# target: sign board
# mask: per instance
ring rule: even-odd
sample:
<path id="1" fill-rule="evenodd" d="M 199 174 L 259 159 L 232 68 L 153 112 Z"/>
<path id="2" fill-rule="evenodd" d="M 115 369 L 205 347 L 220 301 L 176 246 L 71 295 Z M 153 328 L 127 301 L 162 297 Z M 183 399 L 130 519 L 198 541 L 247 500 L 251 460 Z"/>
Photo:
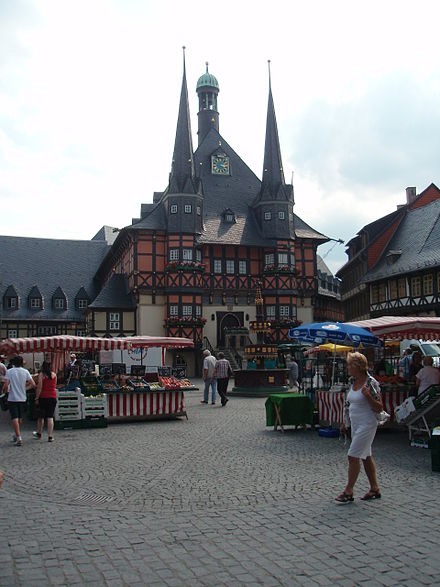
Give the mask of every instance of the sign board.
<path id="1" fill-rule="evenodd" d="M 186 378 L 186 366 L 178 366 L 173 368 L 172 369 L 172 375 L 179 379 L 180 378 Z"/>

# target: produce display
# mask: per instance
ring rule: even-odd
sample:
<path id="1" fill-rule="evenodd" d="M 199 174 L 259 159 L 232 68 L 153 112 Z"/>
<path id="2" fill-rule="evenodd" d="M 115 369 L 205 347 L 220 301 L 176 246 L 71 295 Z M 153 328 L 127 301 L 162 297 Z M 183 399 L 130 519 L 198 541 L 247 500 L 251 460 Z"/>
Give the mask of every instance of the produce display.
<path id="1" fill-rule="evenodd" d="M 108 392 L 109 391 L 116 391 L 120 389 L 120 387 L 116 381 L 107 377 L 106 377 L 101 380 L 101 384 L 104 391 Z"/>
<path id="2" fill-rule="evenodd" d="M 182 379 L 178 380 L 181 388 L 190 388 L 192 389 L 194 387 L 192 383 L 187 379 Z"/>
<path id="3" fill-rule="evenodd" d="M 180 380 L 176 379 L 173 375 L 169 377 L 159 377 L 159 382 L 165 390 L 171 390 L 180 389 Z"/>
<path id="4" fill-rule="evenodd" d="M 159 382 L 150 382 L 149 385 L 151 391 L 164 391 L 164 389 Z"/>
<path id="5" fill-rule="evenodd" d="M 384 384 L 407 384 L 406 380 L 397 375 L 374 375 L 375 378 L 379 383 Z"/>
<path id="6" fill-rule="evenodd" d="M 90 396 L 95 395 L 102 392 L 103 388 L 102 383 L 99 377 L 95 376 L 91 376 L 81 377 L 81 389 L 84 395 Z"/>
<path id="7" fill-rule="evenodd" d="M 138 391 L 150 391 L 150 386 L 146 381 L 141 378 L 131 378 L 127 380 L 127 385 L 133 389 L 131 390 Z"/>

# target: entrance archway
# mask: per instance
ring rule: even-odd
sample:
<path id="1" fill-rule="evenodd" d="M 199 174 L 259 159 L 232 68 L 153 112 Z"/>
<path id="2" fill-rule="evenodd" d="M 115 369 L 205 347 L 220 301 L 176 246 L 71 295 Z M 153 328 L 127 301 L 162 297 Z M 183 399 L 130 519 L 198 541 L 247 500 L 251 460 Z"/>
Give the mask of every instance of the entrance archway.
<path id="1" fill-rule="evenodd" d="M 243 326 L 243 312 L 217 312 L 217 348 L 225 348 L 225 329 L 230 328 L 238 328 Z"/>

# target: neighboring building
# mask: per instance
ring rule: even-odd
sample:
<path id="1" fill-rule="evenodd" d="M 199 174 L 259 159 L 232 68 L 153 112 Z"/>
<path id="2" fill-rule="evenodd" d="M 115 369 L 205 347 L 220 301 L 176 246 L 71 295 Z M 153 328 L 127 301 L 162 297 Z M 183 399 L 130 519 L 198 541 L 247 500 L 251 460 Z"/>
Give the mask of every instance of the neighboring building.
<path id="1" fill-rule="evenodd" d="M 35 334 L 47 323 L 59 332 L 83 333 L 84 323 L 87 334 L 105 336 L 147 334 L 191 337 L 197 351 L 179 352 L 179 360 L 189 365 L 188 374 L 198 372 L 201 346 L 224 347 L 231 331 L 246 333 L 250 322 L 255 319 L 255 295 L 257 283 L 261 283 L 265 317 L 272 325 L 270 340 L 274 343 L 286 341 L 289 327 L 316 319 L 333 319 L 340 316 L 339 283 L 323 263 L 319 275 L 324 287 L 318 282 L 317 247 L 330 240 L 295 215 L 293 186 L 285 181 L 271 86 L 269 91 L 263 173 L 261 182 L 219 132 L 218 81 L 208 70 L 198 79 L 198 148 L 193 151 L 185 67 L 184 67 L 174 150 L 168 184 L 164 192 L 155 192 L 152 204 L 141 204 L 140 217 L 121 230 L 103 227 L 91 242 L 47 241 L 56 253 L 34 254 L 31 241 L 47 242 L 43 239 L 20 239 L 29 249 L 16 255 L 12 246 L 8 253 L 12 266 L 8 265 L 0 290 L 4 298 L 3 337 L 13 332 L 20 336 Z M 28 299 L 35 284 L 44 300 L 64 297 L 66 306 L 63 314 L 53 301 L 49 315 L 28 307 L 26 320 L 21 328 L 12 298 Z M 78 292 L 87 297 L 87 318 L 83 304 L 77 307 Z M 24 258 L 33 271 L 26 275 L 17 258 Z"/>
<path id="2" fill-rule="evenodd" d="M 103 240 L 80 241 L 0 236 L 0 338 L 39 336 L 59 334 L 86 335 L 86 318 L 88 307 L 99 291 L 94 281 L 94 274 L 109 248 L 109 243 Z"/>
<path id="3" fill-rule="evenodd" d="M 348 262 L 337 272 L 337 276 L 342 279 L 342 296 L 346 320 L 359 320 L 388 315 L 413 316 L 440 316 L 440 190 L 433 183 L 417 196 L 415 188 L 411 187 L 406 190 L 407 201 L 405 205 L 399 206 L 396 211 L 366 226 L 348 244 Z"/>
<path id="4" fill-rule="evenodd" d="M 344 313 L 341 298 L 341 280 L 333 275 L 321 257 L 317 254 L 318 293 L 315 299 L 315 304 L 313 317 L 314 321 L 320 322 L 328 320 L 335 321 L 344 321 Z"/>

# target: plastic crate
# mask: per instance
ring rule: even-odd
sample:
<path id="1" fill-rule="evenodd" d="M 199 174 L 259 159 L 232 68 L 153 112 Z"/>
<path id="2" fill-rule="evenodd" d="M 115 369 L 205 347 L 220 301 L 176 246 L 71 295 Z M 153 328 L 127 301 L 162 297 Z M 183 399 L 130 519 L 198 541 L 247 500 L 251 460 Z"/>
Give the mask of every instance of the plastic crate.
<path id="1" fill-rule="evenodd" d="M 84 418 L 89 417 L 108 417 L 108 406 L 107 395 L 104 394 L 100 397 L 83 397 L 82 402 L 82 413 Z"/>
<path id="2" fill-rule="evenodd" d="M 57 430 L 64 430 L 79 429 L 83 428 L 82 424 L 83 420 L 79 419 L 75 420 L 55 420 L 54 423 L 54 429 Z"/>
<path id="3" fill-rule="evenodd" d="M 439 394 L 439 387 L 437 386 L 432 386 L 427 389 L 420 395 L 416 398 L 414 398 L 414 405 L 416 409 L 419 409 L 425 405 L 425 403 L 438 396 Z"/>
<path id="4" fill-rule="evenodd" d="M 105 428 L 108 426 L 108 422 L 107 418 L 103 417 L 88 417 L 82 420 L 81 421 L 81 427 L 85 429 L 86 428 Z"/>

